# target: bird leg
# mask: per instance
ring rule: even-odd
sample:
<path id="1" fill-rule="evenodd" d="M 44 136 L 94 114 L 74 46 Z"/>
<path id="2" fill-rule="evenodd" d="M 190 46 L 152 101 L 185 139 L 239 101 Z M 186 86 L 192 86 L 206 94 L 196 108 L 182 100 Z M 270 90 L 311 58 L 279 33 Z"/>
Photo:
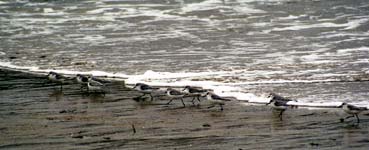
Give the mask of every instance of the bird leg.
<path id="1" fill-rule="evenodd" d="M 223 111 L 223 105 L 221 104 L 219 105 L 221 109 L 219 110 Z"/>
<path id="2" fill-rule="evenodd" d="M 359 120 L 358 114 L 355 114 L 355 115 L 357 119 L 357 123 L 360 123 L 360 118 Z"/>
<path id="3" fill-rule="evenodd" d="M 88 91 L 88 87 L 85 85 L 81 85 L 80 89 L 82 92 L 85 87 Z"/>
<path id="4" fill-rule="evenodd" d="M 173 97 L 172 99 L 165 105 L 168 105 L 173 101 Z"/>
<path id="5" fill-rule="evenodd" d="M 150 92 L 151 101 L 155 100 L 154 99 L 154 98 Z"/>
<path id="6" fill-rule="evenodd" d="M 185 108 L 185 104 L 182 97 L 181 99 L 182 103 Z"/>
<path id="7" fill-rule="evenodd" d="M 280 121 L 282 121 L 282 117 L 283 113 L 285 110 L 281 110 L 279 115 Z"/>
<path id="8" fill-rule="evenodd" d="M 200 97 L 200 95 L 198 96 L 197 97 L 198 102 L 201 102 Z"/>
<path id="9" fill-rule="evenodd" d="M 193 105 L 195 105 L 194 101 L 195 99 L 195 97 L 193 97 L 192 102 Z"/>
<path id="10" fill-rule="evenodd" d="M 215 105 L 211 105 L 213 106 L 206 107 L 209 109 L 215 107 Z"/>

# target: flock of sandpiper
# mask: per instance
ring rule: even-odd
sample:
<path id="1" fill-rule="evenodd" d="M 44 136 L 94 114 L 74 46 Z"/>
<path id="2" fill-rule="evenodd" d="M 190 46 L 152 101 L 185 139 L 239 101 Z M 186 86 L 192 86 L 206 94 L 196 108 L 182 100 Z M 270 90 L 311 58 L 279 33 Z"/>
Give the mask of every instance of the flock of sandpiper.
<path id="1" fill-rule="evenodd" d="M 167 104 L 169 104 L 175 99 L 180 99 L 185 108 L 185 104 L 183 100 L 184 97 L 192 97 L 192 103 L 194 106 L 196 98 L 199 103 L 201 101 L 199 97 L 206 97 L 211 104 L 208 108 L 211 108 L 218 105 L 223 112 L 223 107 L 226 101 L 232 101 L 217 95 L 211 91 L 195 87 L 185 86 L 183 90 L 177 90 L 173 88 L 167 88 L 165 92 L 170 99 Z M 81 89 L 86 88 L 88 92 L 101 93 L 105 95 L 104 84 L 100 82 L 96 79 L 89 75 L 85 75 L 77 74 L 74 79 L 81 85 Z M 294 108 L 298 106 L 290 105 L 286 103 L 293 100 L 278 95 L 271 92 L 267 97 L 271 100 L 266 105 L 270 106 L 274 109 L 279 111 L 279 117 L 282 121 L 282 115 L 285 110 L 289 108 Z M 339 107 L 343 109 L 347 113 L 351 115 L 345 118 L 346 119 L 353 117 L 357 117 L 357 123 L 361 122 L 360 121 L 358 114 L 368 109 L 365 107 L 360 107 L 349 104 L 344 102 Z M 159 88 L 153 87 L 143 83 L 136 83 L 132 89 L 144 94 L 138 97 L 140 98 L 146 95 L 149 95 L 152 102 L 154 99 L 153 92 L 159 90 Z M 48 79 L 53 82 L 60 83 L 62 89 L 63 84 L 66 80 L 70 79 L 58 73 L 51 71 L 47 76 Z M 341 122 L 345 121 L 341 117 Z"/>

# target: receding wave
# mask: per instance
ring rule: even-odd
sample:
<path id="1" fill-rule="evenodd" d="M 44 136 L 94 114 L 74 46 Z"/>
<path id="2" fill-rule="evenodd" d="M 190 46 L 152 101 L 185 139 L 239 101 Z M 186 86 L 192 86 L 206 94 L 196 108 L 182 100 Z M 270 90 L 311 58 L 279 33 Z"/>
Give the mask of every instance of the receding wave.
<path id="1" fill-rule="evenodd" d="M 124 80 L 129 87 L 136 83 L 140 82 L 149 84 L 153 86 L 166 87 L 183 87 L 187 85 L 200 87 L 211 90 L 221 96 L 233 98 L 241 102 L 252 103 L 268 103 L 267 93 L 253 93 L 248 91 L 243 87 L 250 86 L 289 84 L 327 83 L 332 82 L 348 82 L 369 81 L 369 76 L 365 75 L 351 75 L 351 77 L 339 78 L 333 75 L 332 78 L 303 80 L 288 80 L 281 79 L 277 80 L 273 79 L 268 80 L 248 81 L 242 80 L 235 76 L 235 74 L 239 73 L 239 70 L 228 71 L 210 72 L 184 73 L 156 72 L 150 70 L 140 75 L 129 75 L 121 73 L 112 73 L 101 71 L 81 71 L 63 70 L 41 69 L 38 67 L 28 67 L 12 65 L 11 63 L 7 62 L 0 63 L 0 68 L 27 73 L 33 75 L 45 75 L 50 71 L 54 71 L 69 76 L 74 76 L 77 74 L 86 74 L 112 81 L 112 82 Z M 303 106 L 306 107 L 324 107 L 322 108 L 338 107 L 343 101 L 326 101 L 322 100 L 314 102 L 299 100 L 296 102 L 290 102 L 291 105 Z M 367 107 L 369 103 L 364 103 L 361 101 L 356 103 Z"/>

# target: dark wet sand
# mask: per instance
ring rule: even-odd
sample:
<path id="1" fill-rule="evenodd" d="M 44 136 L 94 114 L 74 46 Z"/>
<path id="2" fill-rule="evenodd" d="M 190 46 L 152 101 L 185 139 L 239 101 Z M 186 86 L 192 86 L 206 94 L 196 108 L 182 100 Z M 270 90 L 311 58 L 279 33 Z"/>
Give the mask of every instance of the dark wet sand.
<path id="1" fill-rule="evenodd" d="M 61 92 L 58 85 L 48 83 L 42 78 L 27 78 L 22 75 L 12 73 L 6 74 L 0 71 L 0 149 L 236 149 L 365 149 L 369 148 L 369 119 L 368 112 L 361 114 L 361 124 L 356 124 L 354 119 L 340 123 L 339 118 L 347 115 L 338 109 L 322 109 L 310 110 L 301 108 L 286 111 L 282 122 L 269 107 L 261 105 L 244 105 L 236 101 L 227 103 L 223 112 L 219 111 L 218 107 L 207 109 L 207 104 L 203 103 L 200 107 L 192 106 L 189 99 L 184 102 L 189 106 L 183 109 L 180 101 L 175 101 L 170 106 L 164 105 L 168 100 L 164 97 L 158 98 L 153 102 L 137 102 L 132 99 L 140 93 L 126 89 L 122 84 L 116 83 L 107 84 L 108 92 L 105 97 L 80 91 L 78 84 L 65 84 Z M 133 125 L 137 133 L 134 133 L 132 125 Z"/>

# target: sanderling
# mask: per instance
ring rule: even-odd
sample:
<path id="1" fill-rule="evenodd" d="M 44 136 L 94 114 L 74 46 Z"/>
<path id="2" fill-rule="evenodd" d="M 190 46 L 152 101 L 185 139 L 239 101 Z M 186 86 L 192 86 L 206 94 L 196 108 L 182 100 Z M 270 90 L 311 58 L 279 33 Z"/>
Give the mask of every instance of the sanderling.
<path id="1" fill-rule="evenodd" d="M 287 98 L 281 96 L 275 93 L 270 93 L 268 96 L 268 98 L 270 98 L 274 100 L 281 101 L 297 101 L 295 100 L 294 100 Z"/>
<path id="2" fill-rule="evenodd" d="M 167 96 L 171 98 L 171 100 L 166 104 L 168 105 L 175 99 L 181 99 L 183 105 L 185 108 L 185 102 L 184 104 L 183 98 L 185 94 L 186 93 L 183 93 L 177 90 L 170 88 L 168 88 L 166 92 Z"/>
<path id="3" fill-rule="evenodd" d="M 279 117 L 281 121 L 282 120 L 282 116 L 283 112 L 287 109 L 289 105 L 286 104 L 286 101 L 280 101 L 272 99 L 271 99 L 269 103 L 265 104 L 268 105 L 270 104 L 273 109 L 278 110 L 280 111 Z"/>
<path id="4" fill-rule="evenodd" d="M 89 76 L 81 75 L 82 74 L 77 74 L 76 77 L 77 82 L 80 84 L 81 84 L 81 89 L 82 89 L 87 86 L 89 80 Z"/>
<path id="5" fill-rule="evenodd" d="M 64 81 L 65 83 L 66 77 L 62 76 L 62 75 L 52 71 L 50 71 L 47 76 L 47 77 L 50 81 L 60 83 L 61 86 L 61 90 L 63 88 L 63 86 L 62 88 Z"/>
<path id="6" fill-rule="evenodd" d="M 207 107 L 210 108 L 211 108 L 215 106 L 215 105 L 219 105 L 221 109 L 222 112 L 223 110 L 223 105 L 225 105 L 225 101 L 231 101 L 231 100 L 223 98 L 217 95 L 212 92 L 207 92 L 206 95 L 207 99 L 212 103 L 212 106 Z"/>
<path id="7" fill-rule="evenodd" d="M 146 96 L 144 95 L 149 94 L 151 98 L 151 101 L 153 101 L 153 97 L 152 93 L 154 90 L 158 90 L 160 88 L 155 88 L 143 83 L 136 83 L 134 87 L 132 88 L 134 89 L 142 93 L 143 93 L 143 95 L 139 97 Z"/>
<path id="8" fill-rule="evenodd" d="M 92 81 L 88 81 L 87 84 L 88 92 L 103 93 L 101 94 L 105 95 L 104 86 L 102 83 L 96 81 L 90 80 Z"/>
<path id="9" fill-rule="evenodd" d="M 268 96 L 269 99 L 270 97 L 270 100 L 273 100 L 288 103 L 286 102 L 293 101 L 297 102 L 297 100 L 293 100 L 285 97 L 283 97 L 275 93 L 270 93 Z M 292 105 L 288 105 L 292 108 L 296 108 L 299 106 Z"/>
<path id="10" fill-rule="evenodd" d="M 203 96 L 207 93 L 205 92 L 209 92 L 206 90 L 197 88 L 189 86 L 185 86 L 185 88 L 183 90 L 187 95 L 193 97 L 192 102 L 193 106 L 194 105 L 194 101 L 196 97 L 199 103 L 200 101 L 200 96 Z"/>
<path id="11" fill-rule="evenodd" d="M 347 113 L 352 115 L 353 116 L 349 116 L 344 119 L 347 119 L 355 116 L 357 119 L 357 123 L 361 122 L 360 121 L 358 115 L 360 113 L 363 111 L 368 110 L 366 107 L 358 107 L 344 102 L 340 107 Z"/>

